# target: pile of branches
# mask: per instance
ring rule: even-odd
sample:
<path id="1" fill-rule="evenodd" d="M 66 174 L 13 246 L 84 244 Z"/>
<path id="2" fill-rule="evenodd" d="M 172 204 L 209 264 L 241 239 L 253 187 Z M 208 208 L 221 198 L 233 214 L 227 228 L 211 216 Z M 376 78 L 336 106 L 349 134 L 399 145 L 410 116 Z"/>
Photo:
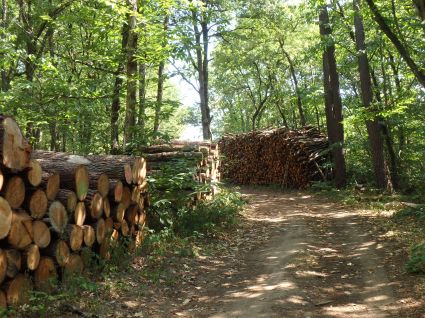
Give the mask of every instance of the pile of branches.
<path id="1" fill-rule="evenodd" d="M 305 188 L 313 181 L 327 178 L 328 170 L 325 166 L 328 158 L 328 139 L 315 128 L 305 127 L 298 130 L 290 130 L 285 128 L 271 129 L 235 135 L 231 134 L 225 135 L 219 142 L 219 149 L 224 158 L 221 169 L 224 178 L 239 184 L 252 184 L 257 185 L 278 184 L 292 188 Z"/>

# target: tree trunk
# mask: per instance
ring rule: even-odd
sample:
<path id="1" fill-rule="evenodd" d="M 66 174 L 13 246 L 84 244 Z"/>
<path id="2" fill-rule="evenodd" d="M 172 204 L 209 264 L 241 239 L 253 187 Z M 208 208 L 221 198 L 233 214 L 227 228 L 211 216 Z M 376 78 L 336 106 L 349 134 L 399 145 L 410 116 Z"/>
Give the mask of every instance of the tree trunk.
<path id="1" fill-rule="evenodd" d="M 425 88 L 425 73 L 415 62 L 412 58 L 408 50 L 402 43 L 396 35 L 391 29 L 385 20 L 385 19 L 381 14 L 375 4 L 373 0 L 366 0 L 367 3 L 372 13 L 375 20 L 378 24 L 383 33 L 387 34 L 386 35 L 393 44 L 403 59 L 409 67 L 416 78 L 421 85 Z"/>
<path id="2" fill-rule="evenodd" d="M 120 94 L 123 82 L 122 75 L 124 71 L 124 64 L 121 59 L 117 68 L 117 73 L 115 79 L 111 109 L 111 154 L 117 154 L 119 151 L 119 125 L 118 125 L 120 106 Z M 129 31 L 127 23 L 124 23 L 122 27 L 122 39 L 121 46 L 122 54 L 125 54 Z"/>
<path id="3" fill-rule="evenodd" d="M 158 79 L 157 92 L 155 112 L 154 123 L 154 128 L 153 130 L 154 134 L 158 132 L 159 128 L 160 120 L 161 109 L 163 100 L 164 82 L 165 80 L 164 72 L 165 62 L 163 58 L 160 62 L 158 69 Z M 167 43 L 167 34 L 169 17 L 167 15 L 164 19 L 163 23 L 163 27 L 164 37 L 162 44 L 162 49 L 165 50 Z"/>
<path id="4" fill-rule="evenodd" d="M 339 76 L 337 69 L 335 55 L 335 46 L 333 42 L 326 45 L 323 55 L 324 87 L 325 95 L 325 107 L 327 122 L 327 129 L 330 146 L 332 150 L 332 156 L 335 174 L 335 185 L 340 188 L 346 185 L 346 171 L 345 160 L 343 150 L 344 136 L 342 108 L 341 96 L 340 95 Z M 329 18 L 326 6 L 323 6 L 320 11 L 319 18 L 321 36 L 327 41 L 329 41 L 332 33 L 329 23 Z"/>
<path id="5" fill-rule="evenodd" d="M 126 113 L 124 127 L 124 141 L 123 146 L 126 150 L 127 143 L 132 142 L 135 126 L 135 119 L 137 100 L 137 62 L 136 58 L 137 44 L 137 0 L 126 0 L 131 12 L 128 17 L 128 29 L 129 27 L 127 46 L 127 69 L 126 73 L 127 77 L 127 86 L 126 109 Z"/>
<path id="6" fill-rule="evenodd" d="M 199 30 L 198 23 L 198 14 L 194 8 L 192 11 L 192 20 L 194 31 L 195 36 L 196 56 L 196 67 L 198 75 L 199 89 L 200 100 L 201 120 L 203 135 L 203 140 L 210 140 L 212 136 L 210 126 L 211 121 L 208 100 L 209 102 L 208 95 L 208 28 L 207 23 L 202 16 L 200 21 L 201 27 L 201 31 Z M 201 34 L 202 36 L 202 42 L 201 39 Z"/>
<path id="7" fill-rule="evenodd" d="M 359 0 L 353 0 L 355 15 L 354 20 L 356 45 L 360 78 L 362 100 L 364 107 L 368 108 L 373 113 L 374 109 L 371 109 L 373 100 L 373 91 L 368 58 L 366 52 L 365 36 L 362 16 L 360 10 L 360 4 Z M 391 187 L 391 181 L 387 174 L 387 167 L 384 150 L 384 142 L 379 122 L 377 117 L 373 115 L 373 119 L 367 120 L 366 123 L 372 155 L 372 161 L 374 169 L 375 181 L 377 186 L 382 189 L 387 189 Z"/>
<path id="8" fill-rule="evenodd" d="M 294 64 L 288 52 L 285 50 L 283 41 L 279 38 L 279 42 L 281 50 L 283 54 L 287 60 L 289 64 L 289 67 L 294 86 L 295 91 L 297 99 L 297 103 L 298 111 L 300 116 L 300 120 L 301 126 L 305 126 L 306 125 L 306 121 L 305 117 L 302 103 L 302 99 L 297 77 L 295 71 Z"/>
<path id="9" fill-rule="evenodd" d="M 146 106 L 146 98 L 147 86 L 146 88 L 147 83 L 146 79 L 147 67 L 145 62 L 139 64 L 139 102 L 138 123 L 139 128 L 143 134 L 145 130 Z"/>

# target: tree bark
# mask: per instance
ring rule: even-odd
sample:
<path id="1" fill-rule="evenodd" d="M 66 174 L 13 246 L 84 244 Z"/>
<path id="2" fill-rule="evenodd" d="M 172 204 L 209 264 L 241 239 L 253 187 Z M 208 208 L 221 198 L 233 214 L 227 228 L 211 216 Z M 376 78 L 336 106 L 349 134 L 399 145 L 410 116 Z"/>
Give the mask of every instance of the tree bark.
<path id="1" fill-rule="evenodd" d="M 135 126 L 137 98 L 137 62 L 136 58 L 137 44 L 137 0 L 127 0 L 127 3 L 131 12 L 128 17 L 128 26 L 127 57 L 127 69 L 126 73 L 127 77 L 126 111 L 124 131 L 124 139 L 123 148 L 125 149 L 128 143 L 132 141 L 134 133 Z"/>
<path id="2" fill-rule="evenodd" d="M 344 155 L 343 151 L 344 135 L 342 108 L 342 103 L 340 93 L 339 76 L 337 69 L 335 55 L 335 46 L 333 42 L 331 43 L 326 43 L 326 47 L 323 56 L 324 85 L 325 99 L 325 107 L 327 122 L 327 129 L 330 146 L 332 150 L 332 158 L 334 166 L 335 176 L 335 183 L 338 188 L 345 186 L 346 182 L 346 168 Z M 330 40 L 332 30 L 329 24 L 329 18 L 326 6 L 322 6 L 319 15 L 320 33 L 326 42 Z"/>
<path id="3" fill-rule="evenodd" d="M 354 20 L 356 45 L 358 60 L 358 65 L 360 78 L 362 102 L 364 106 L 374 113 L 372 102 L 373 102 L 373 94 L 372 83 L 370 75 L 370 70 L 369 63 L 366 51 L 365 36 L 363 21 L 360 10 L 360 4 L 359 0 L 354 0 L 353 4 L 355 13 Z M 377 186 L 382 189 L 387 189 L 391 188 L 391 181 L 387 173 L 387 165 L 384 150 L 384 142 L 379 121 L 376 115 L 373 115 L 373 118 L 366 121 L 368 136 L 372 154 L 372 161 L 374 169 L 375 181 Z"/>

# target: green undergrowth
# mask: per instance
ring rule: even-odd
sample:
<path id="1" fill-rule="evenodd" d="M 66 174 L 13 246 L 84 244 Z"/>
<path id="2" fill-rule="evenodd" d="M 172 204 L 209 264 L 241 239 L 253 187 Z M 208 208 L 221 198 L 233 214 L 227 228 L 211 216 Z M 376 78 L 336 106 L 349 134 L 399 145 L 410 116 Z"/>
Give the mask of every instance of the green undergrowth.
<path id="1" fill-rule="evenodd" d="M 416 194 L 414 195 L 407 195 L 398 193 L 392 194 L 387 193 L 366 186 L 350 185 L 343 189 L 335 189 L 331 183 L 314 183 L 310 189 L 314 193 L 340 202 L 347 205 L 365 209 L 374 210 L 383 217 L 377 218 L 379 224 L 387 233 L 391 233 L 391 237 L 402 243 L 403 246 L 407 246 L 407 252 L 409 257 L 406 261 L 405 269 L 410 273 L 425 274 L 425 196 Z"/>

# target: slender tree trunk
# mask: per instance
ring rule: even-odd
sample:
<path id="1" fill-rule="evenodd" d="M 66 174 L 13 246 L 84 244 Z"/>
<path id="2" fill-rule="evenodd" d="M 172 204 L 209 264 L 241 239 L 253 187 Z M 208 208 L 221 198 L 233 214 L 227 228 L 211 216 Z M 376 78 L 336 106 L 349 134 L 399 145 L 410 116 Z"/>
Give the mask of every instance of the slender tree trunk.
<path id="1" fill-rule="evenodd" d="M 5 31 L 7 28 L 7 24 L 8 26 L 7 19 L 8 9 L 7 0 L 2 0 L 2 7 L 1 22 L 1 26 Z M 1 90 L 4 92 L 8 91 L 10 87 L 9 84 L 9 80 L 6 69 L 1 68 Z M 4 54 L 0 54 L 0 59 L 4 59 Z M 6 37 L 2 34 L 2 38 Z"/>
<path id="2" fill-rule="evenodd" d="M 378 24 L 383 33 L 387 34 L 386 35 L 393 44 L 416 78 L 421 85 L 425 88 L 425 73 L 415 62 L 412 58 L 408 50 L 399 39 L 395 33 L 391 29 L 384 18 L 379 11 L 374 2 L 374 0 L 366 0 L 367 3 L 372 13 L 375 20 Z"/>
<path id="3" fill-rule="evenodd" d="M 353 0 L 355 15 L 354 20 L 356 45 L 361 88 L 361 94 L 363 105 L 373 113 L 372 105 L 373 99 L 373 92 L 368 58 L 366 52 L 365 36 L 362 16 L 360 10 L 360 4 L 359 0 Z M 368 138 L 370 143 L 372 155 L 372 161 L 374 169 L 375 181 L 377 186 L 382 189 L 388 189 L 392 188 L 390 179 L 386 172 L 388 168 L 386 162 L 384 150 L 384 142 L 378 118 L 374 115 L 373 119 L 367 120 L 366 123 L 368 134 Z"/>
<path id="4" fill-rule="evenodd" d="M 164 72 L 165 62 L 163 58 L 160 62 L 158 69 L 158 80 L 157 91 L 156 102 L 154 122 L 154 128 L 152 132 L 157 133 L 159 129 L 161 109 L 163 100 L 164 83 L 165 79 Z M 169 16 L 168 18 L 168 14 L 164 19 L 163 24 L 164 37 L 162 43 L 162 48 L 165 49 L 168 41 L 167 40 L 167 35 Z"/>
<path id="5" fill-rule="evenodd" d="M 416 9 L 418 15 L 423 22 L 425 19 L 425 0 L 413 0 L 414 5 Z"/>
<path id="6" fill-rule="evenodd" d="M 298 82 L 298 79 L 296 75 L 294 64 L 288 52 L 285 50 L 283 41 L 279 38 L 279 42 L 281 50 L 284 56 L 287 60 L 289 65 L 289 68 L 294 86 L 295 94 L 296 92 L 297 102 L 298 111 L 299 113 L 301 126 L 305 126 L 306 125 L 306 121 L 303 108 L 302 102 L 302 98 L 301 93 Z"/>
<path id="7" fill-rule="evenodd" d="M 137 0 L 127 0 L 127 3 L 131 12 L 128 17 L 128 26 L 127 57 L 127 68 L 126 72 L 127 76 L 127 85 L 126 108 L 126 112 L 124 128 L 124 141 L 123 145 L 125 150 L 127 145 L 133 138 L 135 126 L 137 98 L 137 62 L 136 58 L 137 42 L 137 33 L 136 29 L 137 25 Z"/>
<path id="8" fill-rule="evenodd" d="M 320 31 L 321 35 L 324 39 L 326 46 L 323 56 L 324 85 L 325 97 L 325 106 L 327 122 L 327 129 L 329 140 L 331 146 L 335 175 L 335 183 L 338 188 L 345 186 L 346 182 L 346 168 L 343 150 L 344 136 L 342 108 L 342 103 L 340 93 L 339 76 L 337 69 L 335 55 L 335 46 L 333 42 L 329 43 L 330 37 L 332 33 L 329 22 L 328 12 L 326 6 L 322 6 L 319 15 Z"/>
<path id="9" fill-rule="evenodd" d="M 211 121 L 209 105 L 209 96 L 208 91 L 209 87 L 208 75 L 209 77 L 208 68 L 208 34 L 209 30 L 205 13 L 201 13 L 199 17 L 196 9 L 192 9 L 192 21 L 195 38 L 196 62 L 196 69 L 198 74 L 199 90 L 200 99 L 201 121 L 203 133 L 203 140 L 210 140 L 212 136 L 210 127 Z M 198 26 L 198 21 L 200 23 L 201 31 Z"/>
<path id="10" fill-rule="evenodd" d="M 147 86 L 146 76 L 147 70 L 146 63 L 144 62 L 139 64 L 139 104 L 138 121 L 138 125 L 143 133 L 145 129 L 146 106 L 146 95 L 147 89 L 146 84 Z"/>
<path id="11" fill-rule="evenodd" d="M 117 68 L 115 80 L 114 84 L 112 101 L 111 108 L 111 141 L 110 150 L 111 154 L 119 154 L 119 125 L 120 97 L 120 93 L 122 88 L 123 82 L 122 75 L 124 71 L 124 64 L 123 59 L 124 58 L 120 57 L 120 61 Z M 122 41 L 121 48 L 123 57 L 126 52 L 126 47 L 128 39 L 128 33 L 129 31 L 127 23 L 124 23 L 122 27 Z"/>

